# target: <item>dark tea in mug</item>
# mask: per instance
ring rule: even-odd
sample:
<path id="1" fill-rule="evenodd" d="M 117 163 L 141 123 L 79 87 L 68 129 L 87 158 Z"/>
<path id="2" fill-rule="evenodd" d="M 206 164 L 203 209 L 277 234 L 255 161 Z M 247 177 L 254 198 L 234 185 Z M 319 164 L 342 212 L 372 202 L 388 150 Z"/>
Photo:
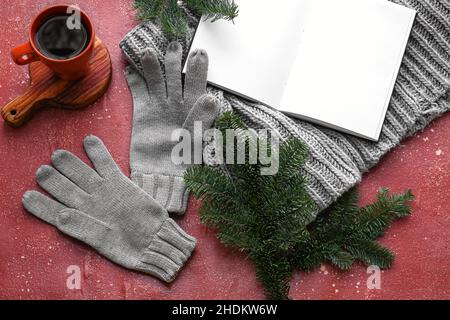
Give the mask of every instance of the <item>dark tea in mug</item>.
<path id="1" fill-rule="evenodd" d="M 89 33 L 83 22 L 76 26 L 73 26 L 68 23 L 69 15 L 64 14 L 51 17 L 42 23 L 37 32 L 35 41 L 39 50 L 44 55 L 50 58 L 58 60 L 66 60 L 77 56 L 85 50 L 90 41 Z"/>
<path id="2" fill-rule="evenodd" d="M 66 5 L 55 5 L 46 8 L 36 15 L 30 26 L 28 42 L 22 44 L 16 47 L 11 50 L 11 55 L 15 63 L 19 65 L 25 65 L 37 62 L 43 63 L 59 77 L 64 80 L 71 81 L 78 80 L 89 72 L 91 59 L 94 53 L 94 47 L 96 43 L 95 31 L 92 21 L 87 14 L 77 7 Z"/>

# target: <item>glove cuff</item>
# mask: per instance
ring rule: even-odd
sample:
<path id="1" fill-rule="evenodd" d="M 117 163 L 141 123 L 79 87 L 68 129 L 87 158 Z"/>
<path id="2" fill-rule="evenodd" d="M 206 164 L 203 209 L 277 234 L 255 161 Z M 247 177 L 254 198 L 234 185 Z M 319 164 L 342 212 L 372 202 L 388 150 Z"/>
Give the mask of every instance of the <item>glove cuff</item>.
<path id="1" fill-rule="evenodd" d="M 184 232 L 173 220 L 169 218 L 162 225 L 160 229 L 153 238 L 148 248 L 144 251 L 140 260 L 137 266 L 137 269 L 143 272 L 151 274 L 168 283 L 172 282 L 191 255 L 196 245 L 196 239 Z"/>
<path id="2" fill-rule="evenodd" d="M 186 210 L 189 194 L 182 177 L 157 174 L 143 174 L 134 172 L 131 177 L 134 182 L 152 197 L 170 213 L 184 214 Z"/>

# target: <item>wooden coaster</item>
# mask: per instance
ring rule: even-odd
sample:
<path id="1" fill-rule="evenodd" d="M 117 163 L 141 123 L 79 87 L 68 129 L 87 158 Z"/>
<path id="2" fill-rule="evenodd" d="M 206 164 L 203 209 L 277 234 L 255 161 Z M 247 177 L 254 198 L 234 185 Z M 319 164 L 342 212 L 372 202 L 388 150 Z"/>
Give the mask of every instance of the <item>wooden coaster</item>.
<path id="1" fill-rule="evenodd" d="M 14 127 L 18 127 L 22 125 L 31 117 L 34 112 L 43 107 L 51 107 L 71 109 L 83 108 L 89 106 L 102 96 L 107 90 L 111 81 L 112 73 L 111 59 L 108 51 L 106 47 L 99 38 L 96 38 L 93 55 L 90 61 L 90 70 L 88 74 L 79 80 L 73 81 L 66 81 L 56 77 L 52 71 L 41 62 L 35 62 L 29 65 L 29 69 L 31 84 L 24 94 L 18 97 L 3 107 L 1 111 L 1 115 L 7 124 Z"/>

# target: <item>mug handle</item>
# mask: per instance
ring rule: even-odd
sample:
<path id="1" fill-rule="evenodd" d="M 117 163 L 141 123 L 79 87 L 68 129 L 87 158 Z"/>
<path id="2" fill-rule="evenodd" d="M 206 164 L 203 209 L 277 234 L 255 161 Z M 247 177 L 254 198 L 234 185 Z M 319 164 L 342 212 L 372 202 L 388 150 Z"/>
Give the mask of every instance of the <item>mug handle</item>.
<path id="1" fill-rule="evenodd" d="M 32 47 L 30 42 L 23 44 L 12 49 L 11 54 L 12 57 L 15 63 L 19 65 L 25 65 L 39 60 L 38 56 L 35 53 Z"/>

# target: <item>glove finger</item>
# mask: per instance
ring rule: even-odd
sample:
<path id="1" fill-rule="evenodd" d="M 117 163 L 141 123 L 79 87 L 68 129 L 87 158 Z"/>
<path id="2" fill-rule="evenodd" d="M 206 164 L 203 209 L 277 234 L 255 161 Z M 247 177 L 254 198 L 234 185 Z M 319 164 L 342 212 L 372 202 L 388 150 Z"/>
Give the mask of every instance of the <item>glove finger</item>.
<path id="1" fill-rule="evenodd" d="M 79 187 L 88 193 L 93 193 L 97 187 L 103 180 L 94 170 L 70 152 L 63 150 L 58 150 L 53 153 L 52 158 L 52 162 L 55 168 Z"/>
<path id="2" fill-rule="evenodd" d="M 165 60 L 165 69 L 167 84 L 167 94 L 169 99 L 173 101 L 180 102 L 182 101 L 182 90 L 181 71 L 182 51 L 182 47 L 178 42 L 174 41 L 168 45 Z"/>
<path id="3" fill-rule="evenodd" d="M 59 201 L 69 207 L 75 208 L 79 208 L 85 203 L 89 196 L 86 192 L 81 189 L 55 169 L 53 167 L 44 165 L 40 167 L 36 173 L 37 183 L 45 190 Z"/>
<path id="4" fill-rule="evenodd" d="M 141 62 L 143 69 L 144 77 L 147 83 L 149 93 L 159 99 L 163 100 L 167 99 L 166 87 L 160 64 L 156 55 L 152 50 L 148 49 L 143 52 L 141 58 Z"/>
<path id="5" fill-rule="evenodd" d="M 182 128 L 189 130 L 192 133 L 194 133 L 194 126 L 195 122 L 200 122 L 202 127 L 203 131 L 211 128 L 220 111 L 219 103 L 217 99 L 210 95 L 205 94 L 198 99 L 194 106 L 189 113 Z"/>
<path id="6" fill-rule="evenodd" d="M 192 106 L 200 97 L 206 93 L 208 66 L 209 61 L 208 56 L 206 51 L 201 49 L 197 49 L 190 54 L 187 65 L 185 83 L 184 99 L 187 103 L 187 105 Z"/>
<path id="7" fill-rule="evenodd" d="M 84 139 L 84 147 L 86 152 L 88 156 L 92 162 L 98 174 L 103 178 L 107 178 L 112 175 L 121 174 L 121 172 L 108 150 L 101 140 L 97 136 L 90 135 Z"/>
<path id="8" fill-rule="evenodd" d="M 56 226 L 56 222 L 58 214 L 61 210 L 67 209 L 67 207 L 60 203 L 37 191 L 27 191 L 23 196 L 22 201 L 23 205 L 28 212 L 48 223 Z"/>
<path id="9" fill-rule="evenodd" d="M 130 66 L 126 68 L 125 75 L 131 94 L 132 94 L 134 110 L 138 110 L 143 112 L 149 107 L 150 103 L 150 97 L 148 91 L 147 84 L 144 79 L 134 68 Z"/>
<path id="10" fill-rule="evenodd" d="M 58 214 L 56 224 L 57 228 L 64 233 L 89 245 L 96 249 L 100 252 L 103 253 L 102 247 L 105 242 L 105 238 L 107 234 L 111 229 L 107 224 L 83 212 L 73 209 L 65 209 Z"/>

